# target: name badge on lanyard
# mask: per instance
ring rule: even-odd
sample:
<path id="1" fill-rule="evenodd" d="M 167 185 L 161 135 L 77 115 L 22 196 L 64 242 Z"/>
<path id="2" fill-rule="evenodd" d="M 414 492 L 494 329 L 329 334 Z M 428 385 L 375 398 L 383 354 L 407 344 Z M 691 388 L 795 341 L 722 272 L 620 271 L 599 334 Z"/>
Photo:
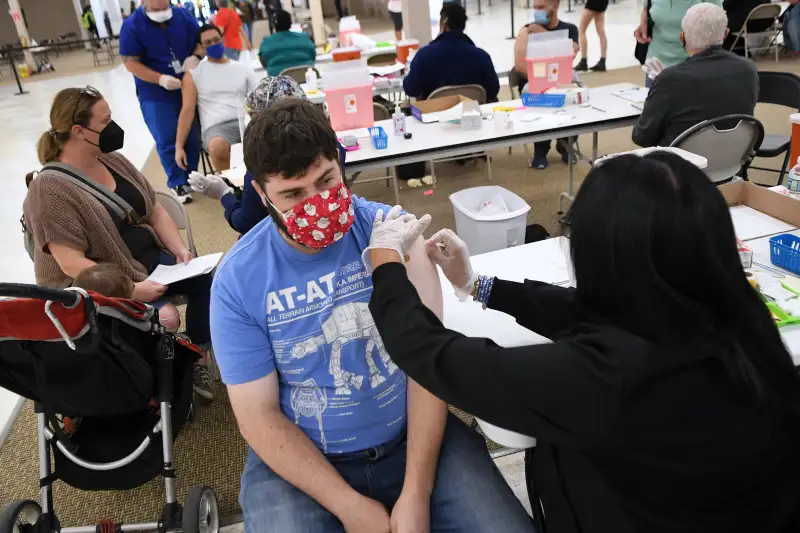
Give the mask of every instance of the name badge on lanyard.
<path id="1" fill-rule="evenodd" d="M 171 66 L 176 74 L 180 74 L 184 73 L 184 69 L 182 63 L 178 61 L 171 49 L 170 48 L 170 52 L 172 56 Z"/>

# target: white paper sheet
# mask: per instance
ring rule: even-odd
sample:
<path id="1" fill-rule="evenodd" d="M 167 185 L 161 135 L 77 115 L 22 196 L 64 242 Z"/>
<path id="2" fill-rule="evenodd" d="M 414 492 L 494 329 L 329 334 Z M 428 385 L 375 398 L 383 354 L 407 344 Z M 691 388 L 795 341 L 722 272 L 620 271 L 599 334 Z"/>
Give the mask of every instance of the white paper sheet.
<path id="1" fill-rule="evenodd" d="M 795 226 L 760 212 L 750 207 L 742 205 L 731 207 L 730 211 L 734 226 L 735 232 L 738 238 L 745 241 L 762 237 L 792 231 Z"/>
<path id="2" fill-rule="evenodd" d="M 147 279 L 164 285 L 168 285 L 172 283 L 210 273 L 216 266 L 222 257 L 223 253 L 217 253 L 196 258 L 185 264 L 181 263 L 173 266 L 159 265 Z"/>
<path id="3" fill-rule="evenodd" d="M 621 90 L 622 91 L 611 93 L 614 95 L 634 103 L 643 104 L 645 101 L 649 92 L 649 89 L 641 87 L 637 87 L 637 88 Z"/>
<path id="4" fill-rule="evenodd" d="M 383 66 L 369 67 L 369 71 L 371 75 L 378 76 L 386 76 L 400 72 L 405 68 L 405 65 L 397 61 L 394 65 Z"/>
<path id="5" fill-rule="evenodd" d="M 512 115 L 514 120 L 526 123 L 533 123 L 538 128 L 555 128 L 573 121 L 575 120 L 575 116 L 562 113 L 545 114 L 528 111 L 523 111 L 519 112 L 516 112 Z"/>

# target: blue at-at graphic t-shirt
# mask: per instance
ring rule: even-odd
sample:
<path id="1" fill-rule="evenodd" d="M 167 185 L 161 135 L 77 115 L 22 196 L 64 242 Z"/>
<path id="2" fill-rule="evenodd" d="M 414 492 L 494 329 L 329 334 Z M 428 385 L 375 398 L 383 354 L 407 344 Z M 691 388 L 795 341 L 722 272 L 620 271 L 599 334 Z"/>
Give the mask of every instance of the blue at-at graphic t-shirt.
<path id="1" fill-rule="evenodd" d="M 379 208 L 388 213 L 389 207 L 353 196 L 355 219 L 352 228 L 341 240 L 312 255 L 300 253 L 283 240 L 271 219 L 265 219 L 238 241 L 219 266 L 212 289 L 211 330 L 214 349 L 224 383 L 229 385 L 251 382 L 278 371 L 282 412 L 302 429 L 325 454 L 353 452 L 388 442 L 404 430 L 406 418 L 406 377 L 389 358 L 368 308 L 373 283 L 361 260 L 361 253 L 368 246 L 374 219 Z"/>

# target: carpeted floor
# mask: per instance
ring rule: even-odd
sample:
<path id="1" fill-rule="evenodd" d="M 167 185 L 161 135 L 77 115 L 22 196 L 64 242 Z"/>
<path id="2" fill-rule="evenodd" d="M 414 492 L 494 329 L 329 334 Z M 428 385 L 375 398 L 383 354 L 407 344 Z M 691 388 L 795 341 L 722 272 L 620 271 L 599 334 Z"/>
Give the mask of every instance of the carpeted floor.
<path id="1" fill-rule="evenodd" d="M 182 498 L 191 486 L 203 483 L 214 487 L 220 499 L 223 516 L 238 511 L 237 500 L 240 474 L 247 448 L 239 434 L 223 386 L 217 386 L 217 399 L 211 406 L 201 410 L 195 422 L 185 427 L 176 443 L 176 461 L 179 478 L 179 494 Z M 110 493 L 83 493 L 57 482 L 54 489 L 55 508 L 64 526 L 92 523 L 100 519 L 147 521 L 156 519 L 163 500 L 161 480 L 155 480 L 134 491 Z M 551 152 L 550 167 L 544 171 L 529 170 L 522 148 L 516 148 L 510 156 L 506 150 L 493 152 L 494 184 L 508 188 L 523 197 L 531 206 L 528 223 L 541 223 L 553 234 L 557 228 L 556 206 L 559 193 L 567 187 L 568 173 L 555 151 Z M 38 474 L 34 415 L 28 403 L 0 454 L 0 504 L 19 498 L 38 498 Z M 453 227 L 454 219 L 448 197 L 455 190 L 488 184 L 485 162 L 463 166 L 448 162 L 436 166 L 439 185 L 429 197 L 422 194 L 427 188 L 401 189 L 401 202 L 406 209 L 417 214 L 429 213 L 434 217 L 430 232 L 445 227 Z M 226 224 L 220 203 L 196 196 L 196 201 L 188 207 L 197 246 L 201 254 L 229 250 L 237 236 Z M 643 73 L 637 67 L 603 73 L 593 73 L 583 77 L 590 87 L 621 82 L 643 83 Z M 756 114 L 770 133 L 788 133 L 790 129 L 787 109 L 759 105 Z M 602 133 L 600 137 L 600 155 L 631 149 L 630 128 Z M 380 183 L 353 186 L 355 193 L 373 200 L 390 204 L 394 201 L 392 189 Z M 143 170 L 156 188 L 165 188 L 165 175 L 154 152 Z M 783 58 L 779 64 L 766 60 L 758 62 L 761 69 L 800 72 L 800 61 Z M 776 175 L 753 171 L 751 179 L 774 184 Z M 591 146 L 591 136 L 579 139 L 587 154 Z M 577 176 L 584 176 L 589 167 L 584 163 L 579 166 Z M 759 162 L 761 166 L 777 166 L 781 161 Z M 382 175 L 382 171 L 372 171 L 364 176 L 376 177 Z M 510 97 L 507 92 L 500 99 Z"/>

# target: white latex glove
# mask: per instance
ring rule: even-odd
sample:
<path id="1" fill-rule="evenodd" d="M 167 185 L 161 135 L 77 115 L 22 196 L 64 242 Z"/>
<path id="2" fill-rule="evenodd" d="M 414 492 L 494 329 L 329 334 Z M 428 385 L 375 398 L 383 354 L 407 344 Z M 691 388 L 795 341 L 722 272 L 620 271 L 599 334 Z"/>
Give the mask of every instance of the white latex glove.
<path id="1" fill-rule="evenodd" d="M 664 71 L 665 67 L 658 58 L 654 57 L 647 59 L 642 69 L 651 79 L 655 79 L 658 75 Z"/>
<path id="2" fill-rule="evenodd" d="M 159 78 L 158 84 L 165 89 L 169 91 L 177 90 L 181 89 L 182 83 L 179 79 L 174 77 L 167 74 L 162 74 Z"/>
<path id="3" fill-rule="evenodd" d="M 426 243 L 427 252 L 432 261 L 440 267 L 453 287 L 458 298 L 462 301 L 466 300 L 472 291 L 478 275 L 472 270 L 467 244 L 450 229 L 443 229 L 432 236 Z"/>
<path id="4" fill-rule="evenodd" d="M 362 253 L 362 259 L 369 274 L 373 271 L 369 252 L 373 249 L 391 249 L 397 251 L 401 258 L 401 262 L 405 263 L 406 251 L 423 233 L 431 221 L 430 215 L 425 215 L 419 220 L 413 215 L 409 214 L 401 215 L 402 207 L 396 204 L 384 218 L 383 210 L 379 210 L 374 221 L 369 245 Z"/>
<path id="5" fill-rule="evenodd" d="M 196 68 L 199 64 L 199 59 L 195 56 L 190 54 L 184 61 L 182 65 L 184 72 L 188 72 Z"/>
<path id="6" fill-rule="evenodd" d="M 189 174 L 188 182 L 194 191 L 214 199 L 219 200 L 226 194 L 234 192 L 233 190 L 221 177 L 214 175 L 204 175 L 194 171 Z"/>

